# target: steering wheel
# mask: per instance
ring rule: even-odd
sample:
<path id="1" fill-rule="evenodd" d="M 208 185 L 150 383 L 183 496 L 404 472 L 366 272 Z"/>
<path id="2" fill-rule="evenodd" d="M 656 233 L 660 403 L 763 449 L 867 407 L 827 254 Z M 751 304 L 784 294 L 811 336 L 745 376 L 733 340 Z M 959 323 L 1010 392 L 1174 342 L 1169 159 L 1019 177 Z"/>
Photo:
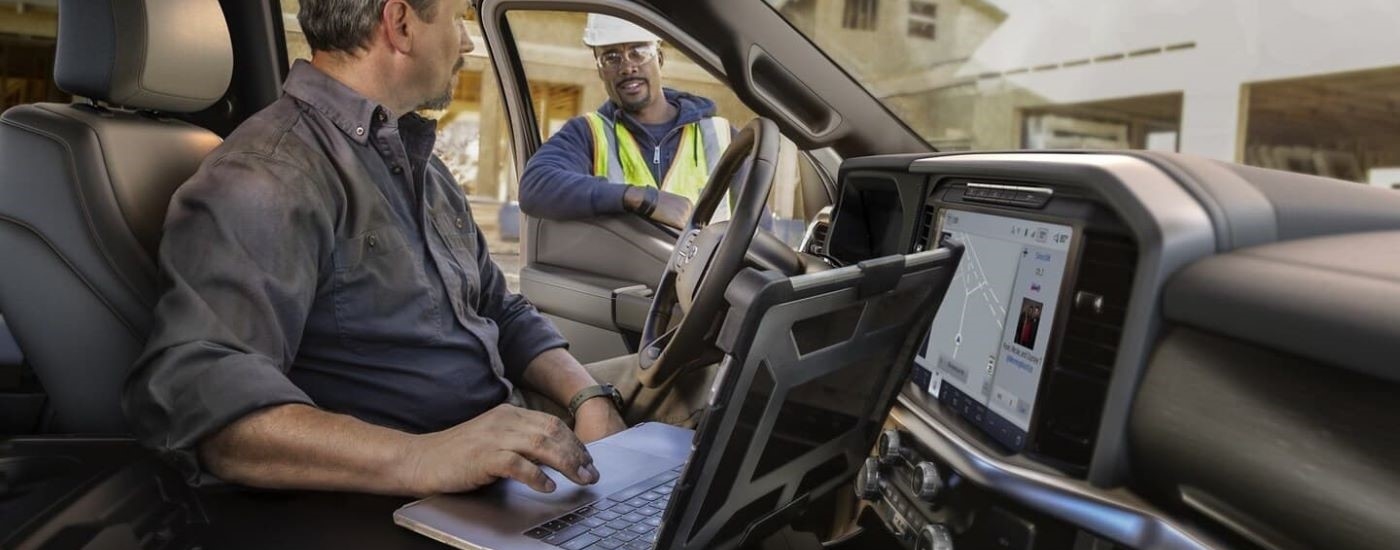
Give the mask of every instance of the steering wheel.
<path id="1" fill-rule="evenodd" d="M 779 270 L 789 275 L 802 272 L 804 263 L 802 257 L 778 238 L 759 227 L 766 201 L 774 182 L 780 145 L 780 133 L 774 122 L 764 118 L 756 118 L 742 129 L 717 163 L 699 197 L 687 225 L 682 231 L 655 294 L 644 324 L 638 361 L 637 380 L 647 388 L 660 388 L 679 374 L 715 363 L 721 356 L 714 343 L 726 305 L 723 296 L 731 280 L 746 265 Z M 713 223 L 709 222 L 725 196 L 736 183 L 740 184 L 730 220 Z M 672 312 L 680 310 L 680 318 L 672 328 Z M 736 177 L 747 163 L 749 171 L 742 179 Z"/>

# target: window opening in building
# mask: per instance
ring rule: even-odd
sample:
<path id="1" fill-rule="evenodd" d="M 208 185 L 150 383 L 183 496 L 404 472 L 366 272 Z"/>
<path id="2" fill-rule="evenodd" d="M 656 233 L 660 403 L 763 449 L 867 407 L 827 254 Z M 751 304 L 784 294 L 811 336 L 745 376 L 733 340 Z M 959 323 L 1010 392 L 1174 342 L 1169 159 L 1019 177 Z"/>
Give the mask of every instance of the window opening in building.
<path id="1" fill-rule="evenodd" d="M 1176 151 L 1183 97 L 1181 93 L 1175 93 L 1072 104 L 1030 106 L 1023 110 L 1023 131 L 1021 147 L 1029 149 L 1139 149 Z"/>
<path id="2" fill-rule="evenodd" d="M 926 1 L 912 0 L 909 5 L 908 35 L 928 40 L 936 40 L 936 19 L 938 7 L 936 3 Z"/>
<path id="3" fill-rule="evenodd" d="M 843 17 L 843 27 L 847 29 L 860 30 L 875 30 L 877 26 L 878 11 L 879 5 L 877 0 L 845 0 L 845 7 Z"/>
<path id="4" fill-rule="evenodd" d="M 1400 166 L 1400 98 L 1400 66 L 1379 69 L 1246 84 L 1244 98 L 1246 124 L 1241 136 L 1243 159 L 1246 164 L 1347 180 L 1388 188 L 1398 183 L 1389 167 Z"/>

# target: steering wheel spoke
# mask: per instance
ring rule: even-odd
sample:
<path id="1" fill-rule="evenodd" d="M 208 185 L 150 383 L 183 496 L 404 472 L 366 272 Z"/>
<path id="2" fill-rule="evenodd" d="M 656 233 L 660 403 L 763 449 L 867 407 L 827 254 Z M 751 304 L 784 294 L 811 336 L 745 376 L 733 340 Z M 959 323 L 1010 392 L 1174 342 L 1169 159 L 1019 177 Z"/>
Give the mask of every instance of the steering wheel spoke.
<path id="1" fill-rule="evenodd" d="M 652 341 L 646 342 L 638 354 L 639 361 L 643 370 L 649 369 L 661 356 L 664 351 L 676 334 L 679 327 L 673 327 Z"/>
<path id="2" fill-rule="evenodd" d="M 785 242 L 771 232 L 761 228 L 756 233 L 746 255 L 747 264 L 762 270 L 775 270 L 790 276 L 799 274 L 804 271 L 805 260 Z"/>

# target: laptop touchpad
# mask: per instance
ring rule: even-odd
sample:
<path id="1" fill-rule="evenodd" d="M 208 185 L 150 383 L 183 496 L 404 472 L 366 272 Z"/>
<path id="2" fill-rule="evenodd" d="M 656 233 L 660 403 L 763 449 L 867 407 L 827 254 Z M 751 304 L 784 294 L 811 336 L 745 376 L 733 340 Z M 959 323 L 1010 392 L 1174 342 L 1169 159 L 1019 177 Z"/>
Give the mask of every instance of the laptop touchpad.
<path id="1" fill-rule="evenodd" d="M 589 486 L 579 486 L 552 468 L 542 467 L 543 471 L 557 484 L 554 493 L 539 493 L 525 485 L 511 479 L 506 482 L 508 492 L 515 496 L 522 496 L 541 502 L 562 505 L 582 505 L 626 488 L 631 485 L 676 466 L 681 462 L 673 459 L 664 459 L 648 454 L 599 441 L 589 446 L 589 451 L 600 474 L 600 482 Z"/>

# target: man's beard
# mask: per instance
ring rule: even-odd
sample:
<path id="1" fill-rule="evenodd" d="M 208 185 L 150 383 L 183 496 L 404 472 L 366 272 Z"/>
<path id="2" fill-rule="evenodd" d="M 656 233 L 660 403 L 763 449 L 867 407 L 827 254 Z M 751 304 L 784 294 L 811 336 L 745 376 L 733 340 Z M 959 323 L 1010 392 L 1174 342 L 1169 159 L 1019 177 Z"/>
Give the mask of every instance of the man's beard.
<path id="1" fill-rule="evenodd" d="M 449 78 L 444 90 L 438 95 L 420 104 L 415 110 L 439 110 L 446 109 L 451 103 L 454 98 L 455 76 L 464 66 L 466 60 L 459 58 L 453 67 L 452 74 Z"/>
<path id="2" fill-rule="evenodd" d="M 638 113 L 648 106 L 652 101 L 652 97 L 650 89 L 650 81 L 644 78 L 628 78 L 614 85 L 614 90 L 618 105 L 626 112 L 634 115 Z M 644 87 L 644 92 L 642 96 L 634 101 L 628 102 L 623 99 L 624 95 L 620 88 L 621 83 L 631 80 L 642 80 Z"/>
<path id="3" fill-rule="evenodd" d="M 625 102 L 619 101 L 620 105 L 625 112 L 635 115 L 640 112 L 651 103 L 651 97 L 649 93 L 647 95 L 634 102 Z"/>
<path id="4" fill-rule="evenodd" d="M 445 91 L 441 94 L 419 105 L 416 110 L 439 110 L 446 109 L 451 103 L 453 99 L 453 90 L 450 84 Z"/>

